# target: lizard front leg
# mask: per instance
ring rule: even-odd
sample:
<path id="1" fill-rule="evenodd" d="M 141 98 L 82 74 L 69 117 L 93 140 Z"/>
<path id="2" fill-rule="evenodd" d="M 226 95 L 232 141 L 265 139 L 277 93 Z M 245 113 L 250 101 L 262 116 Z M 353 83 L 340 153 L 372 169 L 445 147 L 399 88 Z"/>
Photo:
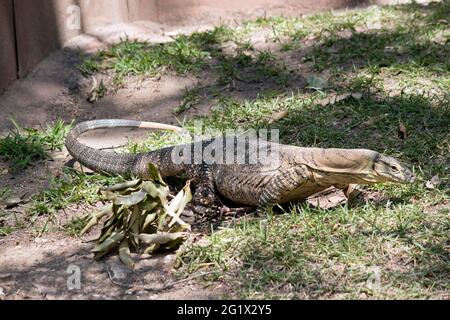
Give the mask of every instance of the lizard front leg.
<path id="1" fill-rule="evenodd" d="M 346 185 L 335 185 L 336 188 L 341 189 L 344 193 L 347 199 L 347 202 L 348 206 L 352 206 L 356 204 L 359 200 L 361 195 L 362 195 L 362 191 L 360 190 L 360 186 L 356 184 L 348 184 Z"/>
<path id="2" fill-rule="evenodd" d="M 214 183 L 211 173 L 208 166 L 203 164 L 193 166 L 186 172 L 188 177 L 192 179 L 195 189 L 192 202 L 193 208 L 196 213 L 211 215 L 219 211 L 221 207 L 221 203 L 220 199 L 215 192 Z"/>
<path id="3" fill-rule="evenodd" d="M 260 195 L 259 200 L 258 213 L 265 208 L 269 208 L 277 204 L 281 203 L 282 199 L 288 194 L 292 191 L 298 188 L 307 181 L 309 176 L 308 169 L 303 166 L 282 170 L 272 178 L 262 191 Z"/>

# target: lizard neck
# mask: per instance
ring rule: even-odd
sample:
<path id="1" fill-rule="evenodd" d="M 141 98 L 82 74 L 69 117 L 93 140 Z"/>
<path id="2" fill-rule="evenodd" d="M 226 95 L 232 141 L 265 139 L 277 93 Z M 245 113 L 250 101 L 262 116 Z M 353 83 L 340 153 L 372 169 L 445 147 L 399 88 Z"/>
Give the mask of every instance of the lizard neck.
<path id="1" fill-rule="evenodd" d="M 339 173 L 323 171 L 319 170 L 311 169 L 311 174 L 312 178 L 317 184 L 327 186 L 334 186 L 340 188 L 346 187 L 350 184 L 369 184 L 378 182 L 376 178 L 370 176 L 370 174 L 348 173 Z"/>

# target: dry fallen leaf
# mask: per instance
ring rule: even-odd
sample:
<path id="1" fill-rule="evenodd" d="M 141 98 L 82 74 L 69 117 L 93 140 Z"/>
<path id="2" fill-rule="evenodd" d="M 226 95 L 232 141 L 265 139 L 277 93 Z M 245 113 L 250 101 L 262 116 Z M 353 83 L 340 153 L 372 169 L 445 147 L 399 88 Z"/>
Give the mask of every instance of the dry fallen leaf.
<path id="1" fill-rule="evenodd" d="M 441 181 L 438 175 L 434 175 L 430 180 L 426 181 L 425 185 L 427 189 L 431 189 L 430 190 L 434 189 L 439 185 Z"/>
<path id="2" fill-rule="evenodd" d="M 268 123 L 269 124 L 271 124 L 279 121 L 288 116 L 288 111 L 278 111 L 280 112 L 276 112 L 271 115 L 269 120 Z"/>
<path id="3" fill-rule="evenodd" d="M 354 92 L 350 95 L 355 99 L 358 100 L 362 98 L 362 93 L 360 92 Z"/>
<path id="4" fill-rule="evenodd" d="M 399 124 L 398 133 L 399 138 L 404 140 L 405 139 L 408 137 L 408 133 L 406 128 L 404 124 L 400 122 Z"/>
<path id="5" fill-rule="evenodd" d="M 131 254 L 131 249 L 137 249 L 141 243 L 146 243 L 147 247 L 143 253 L 147 254 L 159 249 L 175 249 L 187 238 L 191 229 L 190 225 L 184 222 L 180 217 L 186 206 L 192 199 L 189 180 L 184 187 L 174 198 L 169 199 L 169 188 L 162 178 L 156 166 L 149 164 L 150 179 L 143 181 L 139 179 L 124 182 L 105 188 L 101 191 L 104 200 L 108 200 L 112 202 L 101 210 L 92 214 L 86 225 L 80 233 L 81 236 L 107 216 L 94 249 L 91 251 L 95 253 L 94 259 L 98 259 L 104 256 L 114 249 L 118 248 L 120 260 L 131 269 L 135 266 Z"/>

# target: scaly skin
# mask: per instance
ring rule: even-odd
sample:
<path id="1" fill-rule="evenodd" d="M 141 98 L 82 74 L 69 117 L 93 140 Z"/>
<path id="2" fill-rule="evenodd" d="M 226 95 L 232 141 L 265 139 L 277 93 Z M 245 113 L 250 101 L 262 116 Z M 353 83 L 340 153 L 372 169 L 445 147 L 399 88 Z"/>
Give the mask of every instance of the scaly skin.
<path id="1" fill-rule="evenodd" d="M 66 139 L 66 146 L 70 154 L 83 165 L 95 171 L 127 176 L 148 177 L 148 162 L 157 165 L 163 177 L 174 176 L 184 173 L 197 184 L 196 193 L 214 202 L 212 194 L 216 191 L 222 196 L 239 205 L 262 207 L 294 201 L 301 201 L 316 193 L 333 186 L 347 191 L 353 184 L 371 184 L 381 182 L 412 183 L 415 178 L 411 171 L 394 159 L 371 150 L 361 149 L 333 149 L 307 148 L 271 143 L 261 146 L 252 140 L 248 143 L 258 146 L 258 153 L 279 149 L 279 161 L 273 161 L 266 164 L 236 163 L 237 148 L 234 148 L 235 160 L 231 163 L 223 164 L 215 163 L 209 164 L 205 163 L 193 164 L 177 163 L 172 160 L 175 146 L 137 154 L 120 154 L 93 149 L 77 141 L 78 136 L 84 132 L 98 128 L 123 126 L 130 127 L 141 127 L 165 129 L 180 131 L 181 128 L 154 123 L 126 120 L 95 120 L 81 123 L 72 129 Z M 194 143 L 199 150 L 205 151 L 217 140 L 210 139 Z M 194 144 L 188 144 L 181 146 L 193 150 Z M 194 163 L 195 152 L 191 153 L 190 163 Z M 247 150 L 246 157 L 250 156 Z"/>

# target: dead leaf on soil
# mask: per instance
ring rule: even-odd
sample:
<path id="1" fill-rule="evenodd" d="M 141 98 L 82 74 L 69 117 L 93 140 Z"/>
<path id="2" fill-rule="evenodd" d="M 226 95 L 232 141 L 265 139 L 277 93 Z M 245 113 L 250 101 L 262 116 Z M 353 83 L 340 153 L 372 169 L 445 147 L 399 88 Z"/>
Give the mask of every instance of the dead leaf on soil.
<path id="1" fill-rule="evenodd" d="M 322 106 L 326 106 L 330 104 L 334 104 L 349 98 L 350 97 L 354 98 L 355 100 L 359 100 L 361 99 L 363 94 L 360 92 L 354 92 L 352 93 L 348 92 L 346 93 L 339 93 L 341 94 L 333 93 L 326 96 L 328 97 L 321 99 L 317 100 L 316 103 Z"/>
<path id="2" fill-rule="evenodd" d="M 425 186 L 426 188 L 431 190 L 436 188 L 441 182 L 441 181 L 438 175 L 434 175 L 430 180 L 426 181 Z"/>
<path id="3" fill-rule="evenodd" d="M 104 96 L 106 92 L 106 87 L 104 84 L 103 79 L 99 80 L 101 81 L 99 83 L 96 78 L 93 76 L 92 75 L 93 84 L 88 96 L 87 101 L 92 103 L 98 100 Z"/>

